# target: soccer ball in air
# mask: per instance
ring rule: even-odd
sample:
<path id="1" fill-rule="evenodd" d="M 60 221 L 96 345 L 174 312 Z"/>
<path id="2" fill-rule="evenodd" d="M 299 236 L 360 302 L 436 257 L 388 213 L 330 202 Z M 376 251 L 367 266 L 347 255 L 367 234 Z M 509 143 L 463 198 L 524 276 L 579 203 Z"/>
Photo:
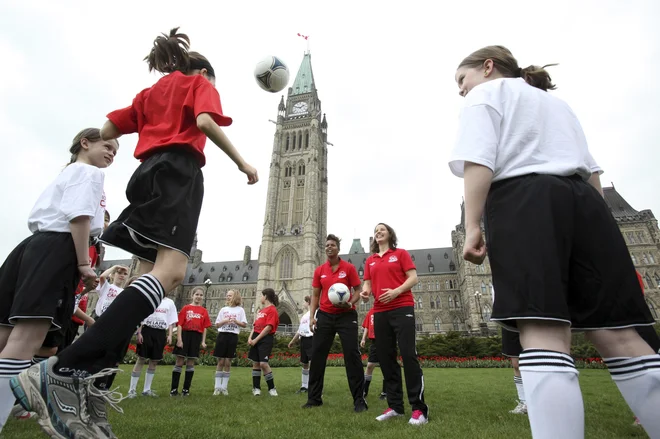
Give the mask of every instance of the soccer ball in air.
<path id="1" fill-rule="evenodd" d="M 332 304 L 336 305 L 348 302 L 350 300 L 351 294 L 349 288 L 343 283 L 335 283 L 329 288 L 328 293 L 328 297 Z"/>
<path id="2" fill-rule="evenodd" d="M 280 58 L 273 56 L 268 56 L 257 63 L 254 73 L 255 78 L 259 86 L 266 91 L 273 93 L 279 92 L 285 88 L 289 81 L 289 72 L 288 68 Z"/>

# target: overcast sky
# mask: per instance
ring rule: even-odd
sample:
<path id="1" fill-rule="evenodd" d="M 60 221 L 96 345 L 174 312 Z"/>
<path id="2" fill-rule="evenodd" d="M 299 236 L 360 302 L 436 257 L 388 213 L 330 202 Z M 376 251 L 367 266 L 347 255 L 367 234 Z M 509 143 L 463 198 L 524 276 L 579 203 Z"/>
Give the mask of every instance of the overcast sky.
<path id="1" fill-rule="evenodd" d="M 463 181 L 451 175 L 446 163 L 455 137 L 461 103 L 454 77 L 456 66 L 469 53 L 487 44 L 507 45 L 521 65 L 561 63 L 550 71 L 559 89 L 553 93 L 569 102 L 583 125 L 593 156 L 604 169 L 603 184 L 613 183 L 635 209 L 651 209 L 660 216 L 658 189 L 660 98 L 660 27 L 660 1 L 556 1 L 549 3 L 522 1 L 429 2 L 416 0 L 387 4 L 380 1 L 266 1 L 220 2 L 117 1 L 112 2 L 3 0 L 0 18 L 0 52 L 3 66 L 0 75 L 0 139 L 2 147 L 0 256 L 4 257 L 28 234 L 27 217 L 37 197 L 68 161 L 70 140 L 83 127 L 103 125 L 106 113 L 129 104 L 136 93 L 158 80 L 143 61 L 157 35 L 177 25 L 191 37 L 192 49 L 204 53 L 215 67 L 224 112 L 235 120 L 226 132 L 244 157 L 260 171 L 260 183 L 247 187 L 243 174 L 210 142 L 206 142 L 205 197 L 198 232 L 205 262 L 242 259 L 244 245 L 250 245 L 256 258 L 261 239 L 273 137 L 280 95 L 261 91 L 253 77 L 254 64 L 265 55 L 276 55 L 288 63 L 292 83 L 307 45 L 296 33 L 309 34 L 315 82 L 328 122 L 329 157 L 328 230 L 343 238 L 345 252 L 355 236 L 366 246 L 374 226 L 382 220 L 396 229 L 401 247 L 408 249 L 451 246 L 450 232 L 459 221 Z M 108 209 L 115 218 L 127 204 L 124 192 L 129 178 L 139 163 L 133 157 L 136 135 L 122 137 L 116 162 L 105 171 Z M 125 252 L 108 248 L 107 259 L 129 257 Z"/>

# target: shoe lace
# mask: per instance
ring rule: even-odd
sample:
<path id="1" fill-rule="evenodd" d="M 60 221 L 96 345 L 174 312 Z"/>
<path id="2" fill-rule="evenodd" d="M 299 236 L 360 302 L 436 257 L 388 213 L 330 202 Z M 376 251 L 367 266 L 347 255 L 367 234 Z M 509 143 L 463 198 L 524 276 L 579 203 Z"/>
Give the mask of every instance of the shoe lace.
<path id="1" fill-rule="evenodd" d="M 118 393 L 119 386 L 109 390 L 103 390 L 94 386 L 94 381 L 98 378 L 109 376 L 115 373 L 123 372 L 122 370 L 114 368 L 106 368 L 95 374 L 89 376 L 84 379 L 82 389 L 90 396 L 102 399 L 105 403 L 118 412 L 123 414 L 123 409 L 118 404 L 129 397 L 124 397 L 119 391 Z M 85 411 L 87 410 L 86 405 L 82 405 Z"/>

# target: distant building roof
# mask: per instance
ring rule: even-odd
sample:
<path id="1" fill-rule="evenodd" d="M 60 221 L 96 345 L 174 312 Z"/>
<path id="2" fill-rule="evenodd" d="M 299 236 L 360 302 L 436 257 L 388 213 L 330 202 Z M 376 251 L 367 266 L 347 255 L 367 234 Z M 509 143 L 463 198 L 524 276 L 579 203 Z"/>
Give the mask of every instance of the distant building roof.
<path id="1" fill-rule="evenodd" d="M 456 272 L 456 266 L 453 260 L 453 250 L 450 246 L 445 248 L 435 248 L 427 249 L 407 250 L 410 254 L 416 266 L 418 276 L 422 275 L 448 273 L 452 273 Z M 340 255 L 341 258 L 353 264 L 359 272 L 364 270 L 364 264 L 371 253 L 352 253 Z"/>
<path id="2" fill-rule="evenodd" d="M 350 254 L 359 253 L 365 253 L 364 249 L 359 238 L 354 238 L 351 247 L 349 251 Z"/>
<path id="3" fill-rule="evenodd" d="M 292 91 L 291 95 L 298 95 L 307 93 L 311 93 L 314 89 L 314 80 L 311 63 L 311 53 L 306 53 L 303 58 L 292 87 Z"/>
<path id="4" fill-rule="evenodd" d="M 214 284 L 227 284 L 256 283 L 258 276 L 258 271 L 259 265 L 257 260 L 250 260 L 246 265 L 242 259 L 237 261 L 229 261 L 202 263 L 195 267 L 190 264 L 188 264 L 183 283 L 185 285 L 204 283 L 206 279 L 210 279 Z"/>

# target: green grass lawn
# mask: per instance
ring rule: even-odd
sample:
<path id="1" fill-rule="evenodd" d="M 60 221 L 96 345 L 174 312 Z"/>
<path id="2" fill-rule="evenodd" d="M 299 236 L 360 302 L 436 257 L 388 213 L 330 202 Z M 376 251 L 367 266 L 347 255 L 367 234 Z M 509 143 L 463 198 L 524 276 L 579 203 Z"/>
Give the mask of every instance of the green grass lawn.
<path id="1" fill-rule="evenodd" d="M 416 428 L 407 424 L 411 408 L 406 405 L 406 417 L 380 423 L 373 419 L 386 408 L 386 402 L 377 399 L 381 384 L 380 370 L 376 370 L 369 398 L 369 411 L 359 414 L 353 413 L 344 368 L 327 368 L 323 407 L 303 411 L 300 407 L 307 399 L 294 393 L 300 386 L 300 368 L 274 368 L 275 381 L 280 397 L 270 397 L 265 391 L 259 398 L 251 395 L 251 374 L 249 368 L 233 368 L 228 396 L 212 396 L 214 381 L 214 368 L 197 366 L 190 397 L 185 399 L 168 397 L 172 366 L 159 366 L 152 387 L 161 396 L 157 398 L 140 397 L 122 402 L 124 415 L 114 412 L 109 417 L 119 438 L 195 439 L 216 438 L 401 438 L 407 435 L 412 439 L 433 438 L 531 438 L 527 417 L 508 413 L 515 405 L 516 394 L 511 369 L 425 369 L 426 400 L 430 407 L 430 424 Z M 607 372 L 603 370 L 581 370 L 580 381 L 585 401 L 587 438 L 647 438 L 642 429 L 632 426 L 633 417 Z M 7 438 L 38 438 L 45 437 L 34 420 L 18 421 L 10 418 L 1 436 Z M 127 392 L 131 367 L 123 366 L 124 371 L 115 382 L 123 393 Z M 144 371 L 137 389 L 141 393 L 144 376 Z M 267 388 L 262 379 L 262 391 Z"/>

